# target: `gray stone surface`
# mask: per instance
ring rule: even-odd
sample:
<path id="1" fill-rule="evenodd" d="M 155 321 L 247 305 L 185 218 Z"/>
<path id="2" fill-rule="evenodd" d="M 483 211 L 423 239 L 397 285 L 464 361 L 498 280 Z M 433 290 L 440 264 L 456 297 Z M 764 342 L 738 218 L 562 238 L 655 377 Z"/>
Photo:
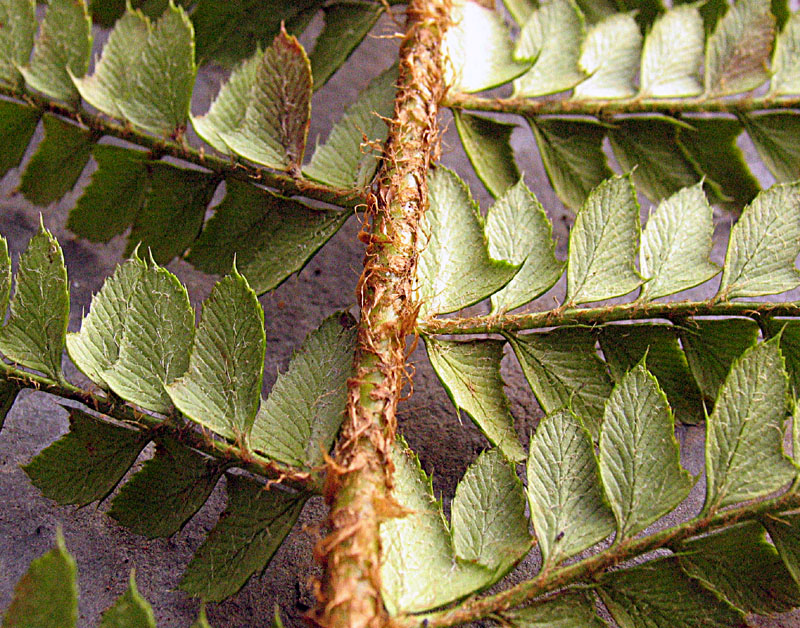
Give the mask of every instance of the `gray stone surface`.
<path id="1" fill-rule="evenodd" d="M 80 627 L 96 626 L 100 614 L 126 588 L 129 570 L 135 567 L 140 591 L 153 604 L 160 626 L 182 628 L 191 625 L 199 605 L 176 589 L 182 571 L 225 505 L 222 482 L 198 515 L 174 538 L 149 540 L 131 534 L 104 515 L 108 503 L 82 508 L 60 507 L 42 497 L 19 468 L 67 430 L 66 414 L 55 399 L 39 392 L 25 392 L 9 415 L 0 441 L 0 610 L 8 605 L 14 585 L 32 559 L 51 548 L 57 527 L 61 527 L 68 547 L 77 560 L 80 574 Z M 270 389 L 278 372 L 285 369 L 294 348 L 332 311 L 353 306 L 363 250 L 356 237 L 360 220 L 354 216 L 303 271 L 260 300 L 265 310 L 268 344 L 265 374 L 265 391 Z M 253 578 L 240 593 L 227 602 L 208 608 L 210 622 L 217 628 L 270 627 L 274 604 L 280 604 L 287 626 L 300 626 L 302 613 L 313 603 L 308 580 L 318 572 L 312 557 L 315 528 L 325 514 L 320 498 L 309 502 L 297 527 L 262 576 Z M 400 406 L 400 430 L 419 455 L 427 472 L 435 472 L 434 488 L 448 503 L 465 468 L 488 443 L 466 418 L 459 420 L 421 350 L 411 356 L 415 368 L 414 395 Z M 119 237 L 104 247 L 77 240 L 64 229 L 67 213 L 87 181 L 91 165 L 74 191 L 61 202 L 46 208 L 33 207 L 13 191 L 18 181 L 15 170 L 0 183 L 0 232 L 7 237 L 16 256 L 36 229 L 40 211 L 47 227 L 54 231 L 63 246 L 70 277 L 72 308 L 70 329 L 77 330 L 81 314 L 121 256 L 123 243 Z M 315 97 L 310 142 L 325 133 L 357 91 L 394 59 L 397 39 L 373 37 L 358 51 L 351 63 Z M 572 219 L 549 189 L 528 128 L 521 127 L 513 137 L 521 169 L 553 219 L 561 257 L 565 256 L 567 231 Z M 513 359 L 508 357 L 502 366 L 518 430 L 526 441 L 541 414 Z M 485 210 L 489 200 L 462 153 L 451 122 L 445 116 L 443 162 L 467 176 Z M 194 305 L 200 303 L 215 281 L 178 260 L 168 265 L 187 285 Z M 684 465 L 695 474 L 702 470 L 702 428 L 680 428 Z M 224 73 L 207 70 L 199 76 L 194 103 L 196 112 L 204 111 Z M 658 525 L 665 526 L 698 510 L 703 488 L 699 484 L 685 504 Z M 510 576 L 511 582 L 530 576 L 537 563 L 534 553 Z M 800 626 L 799 615 L 787 615 L 758 625 L 769 626 Z M 722 215 L 715 256 L 722 261 L 728 219 Z M 564 290 L 562 283 L 533 307 L 547 309 Z M 394 26 L 385 19 L 374 34 L 391 36 Z M 66 359 L 67 374 L 75 381 L 83 381 Z M 696 296 L 709 295 L 712 286 L 695 291 Z M 477 305 L 473 312 L 487 311 L 484 305 Z M 147 448 L 141 459 L 152 454 Z"/>

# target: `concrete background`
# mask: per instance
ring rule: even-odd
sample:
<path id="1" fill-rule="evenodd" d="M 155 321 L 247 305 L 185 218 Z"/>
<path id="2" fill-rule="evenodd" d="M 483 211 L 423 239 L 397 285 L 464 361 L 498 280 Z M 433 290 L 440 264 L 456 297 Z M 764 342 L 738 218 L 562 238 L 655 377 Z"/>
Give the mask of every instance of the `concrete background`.
<path id="1" fill-rule="evenodd" d="M 108 502 L 79 509 L 58 506 L 42 497 L 19 467 L 67 431 L 66 413 L 55 398 L 37 392 L 23 392 L 6 420 L 0 446 L 0 610 L 10 603 L 13 587 L 32 560 L 52 547 L 56 529 L 60 525 L 80 571 L 80 627 L 97 626 L 100 614 L 126 589 L 129 570 L 135 567 L 140 591 L 153 605 L 160 626 L 180 628 L 189 626 L 197 615 L 198 603 L 175 590 L 183 570 L 224 507 L 224 479 L 208 502 L 180 533 L 169 539 L 149 540 L 133 535 L 104 515 Z M 265 392 L 270 389 L 278 372 L 285 370 L 293 349 L 332 311 L 353 306 L 363 250 L 357 239 L 358 220 L 353 217 L 300 274 L 260 299 L 265 310 L 267 333 Z M 301 616 L 313 603 L 308 581 L 318 571 L 312 557 L 313 527 L 325 517 L 321 498 L 307 504 L 299 525 L 287 539 L 262 577 L 254 577 L 239 594 L 224 603 L 208 607 L 209 621 L 217 628 L 270 627 L 274 605 L 279 604 L 287 626 L 301 626 Z M 448 504 L 460 476 L 487 443 L 466 417 L 461 422 L 419 348 L 411 357 L 416 371 L 413 397 L 400 406 L 400 430 L 419 455 L 427 472 L 435 472 L 434 486 Z M 16 257 L 36 230 L 41 211 L 46 226 L 56 234 L 64 249 L 71 285 L 71 330 L 78 330 L 82 311 L 121 258 L 124 241 L 119 237 L 103 247 L 75 239 L 64 227 L 67 214 L 85 186 L 94 167 L 90 164 L 75 189 L 58 203 L 46 208 L 34 207 L 14 192 L 20 171 L 11 171 L 0 184 L 0 232 L 7 238 Z M 345 67 L 314 98 L 309 145 L 322 138 L 357 92 L 396 58 L 397 39 L 389 37 L 370 37 Z M 566 256 L 566 238 L 573 219 L 550 190 L 528 128 L 521 126 L 512 137 L 519 164 L 554 223 L 560 258 Z M 518 432 L 526 442 L 541 413 L 512 356 L 502 364 Z M 444 114 L 443 162 L 466 177 L 485 211 L 491 202 L 462 153 L 449 114 Z M 193 303 L 198 306 L 216 280 L 177 260 L 168 266 L 187 284 Z M 702 470 L 703 428 L 679 428 L 684 464 L 695 475 Z M 211 68 L 201 72 L 194 92 L 194 113 L 204 113 L 225 73 Z M 703 493 L 701 484 L 677 512 L 657 525 L 665 526 L 698 510 Z M 721 261 L 731 217 L 721 214 L 714 261 Z M 532 553 L 508 579 L 514 582 L 531 575 L 538 558 Z M 800 626 L 800 614 L 790 614 L 758 624 L 776 627 Z M 564 292 L 563 282 L 531 307 L 545 310 Z M 391 35 L 396 27 L 384 18 L 372 35 Z M 766 186 L 772 180 L 759 163 L 755 164 L 756 172 Z M 710 296 L 716 286 L 711 285 L 695 290 L 694 297 Z M 74 381 L 84 381 L 66 359 L 67 375 Z M 752 148 L 744 138 L 741 145 L 752 156 Z M 473 313 L 486 312 L 484 304 L 473 307 Z M 153 453 L 148 447 L 139 462 Z"/>

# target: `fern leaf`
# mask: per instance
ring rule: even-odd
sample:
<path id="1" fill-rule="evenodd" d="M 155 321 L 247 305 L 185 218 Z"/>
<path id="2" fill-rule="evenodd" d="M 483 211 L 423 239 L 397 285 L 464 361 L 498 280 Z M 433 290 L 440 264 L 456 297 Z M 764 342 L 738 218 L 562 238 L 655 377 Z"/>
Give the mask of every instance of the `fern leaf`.
<path id="1" fill-rule="evenodd" d="M 299 202 L 282 197 L 235 179 L 227 179 L 225 199 L 215 208 L 215 214 L 207 221 L 201 234 L 192 244 L 186 260 L 204 272 L 222 274 L 229 272 L 235 257 L 237 267 L 258 294 L 272 290 L 294 273 L 300 271 L 311 258 L 341 227 L 350 216 L 349 212 L 333 210 L 317 210 Z"/>
<path id="2" fill-rule="evenodd" d="M 67 275 L 61 247 L 52 235 L 40 221 L 39 231 L 31 240 L 19 260 L 15 293 L 12 300 L 10 317 L 0 332 L 0 350 L 9 359 L 22 365 L 41 372 L 54 381 L 63 382 L 61 363 L 69 315 L 69 293 Z"/>
<path id="3" fill-rule="evenodd" d="M 187 371 L 179 378 L 168 385 L 166 389 L 174 405 L 190 419 L 218 434 L 235 441 L 244 441 L 249 433 L 258 408 L 262 380 L 266 341 L 264 325 L 264 314 L 255 294 L 234 266 L 233 272 L 215 285 L 209 297 L 204 303 L 200 324 L 194 338 Z"/>
<path id="4" fill-rule="evenodd" d="M 567 285 L 566 304 L 577 304 L 601 300 L 627 294 L 643 283 L 633 263 L 638 252 L 640 232 L 639 207 L 630 175 L 610 179 L 593 190 L 578 215 L 570 235 L 567 268 Z"/>
<path id="5" fill-rule="evenodd" d="M 617 522 L 617 541 L 633 536 L 674 508 L 687 497 L 694 483 L 693 478 L 680 466 L 678 444 L 674 435 L 674 422 L 666 397 L 642 361 L 624 376 L 614 389 L 606 404 L 599 444 L 599 467 L 604 486 Z"/>
<path id="6" fill-rule="evenodd" d="M 299 517 L 308 495 L 290 493 L 277 488 L 265 489 L 263 485 L 241 476 L 228 476 L 227 481 L 228 503 L 225 511 L 195 555 L 186 570 L 180 584 L 181 590 L 209 601 L 220 601 L 237 592 L 252 575 L 264 569 Z"/>
<path id="7" fill-rule="evenodd" d="M 707 486 L 705 511 L 710 512 L 731 504 L 766 495 L 785 486 L 796 474 L 795 467 L 783 453 L 782 438 L 786 409 L 787 379 L 777 337 L 750 348 L 735 361 L 719 393 L 713 412 L 707 421 L 706 448 L 706 468 Z"/>
<path id="8" fill-rule="evenodd" d="M 466 185 L 456 174 L 440 166 L 429 174 L 430 206 L 424 217 L 426 224 L 423 230 L 421 248 L 418 265 L 417 286 L 418 297 L 422 303 L 422 314 L 428 315 L 452 312 L 477 302 L 497 291 L 511 280 L 519 268 L 504 261 L 499 261 L 491 258 L 487 249 L 483 227 L 483 221 Z"/>
<path id="9" fill-rule="evenodd" d="M 541 420 L 531 441 L 527 464 L 528 494 L 532 519 L 544 565 L 553 566 L 599 542 L 615 531 L 614 517 L 607 504 L 602 488 L 591 436 L 578 417 L 568 410 L 560 410 Z"/>
<path id="10" fill-rule="evenodd" d="M 500 362 L 503 356 L 503 342 L 492 340 L 469 342 L 448 341 L 425 337 L 425 344 L 431 364 L 448 393 L 456 408 L 465 410 L 490 442 L 498 446 L 509 459 L 516 462 L 523 460 L 525 456 L 514 428 L 514 419 L 511 414 L 508 401 L 503 390 L 503 383 L 500 373 Z"/>
<path id="11" fill-rule="evenodd" d="M 236 130 L 220 134 L 222 139 L 234 152 L 257 163 L 280 169 L 298 168 L 303 159 L 311 109 L 312 78 L 309 60 L 303 48 L 296 39 L 282 31 L 264 54 L 256 72 L 256 79 L 249 95 L 249 101 L 240 126 Z"/>
<path id="12" fill-rule="evenodd" d="M 346 381 L 352 374 L 351 356 L 355 345 L 355 321 L 347 314 L 342 313 L 330 317 L 306 338 L 298 353 L 293 356 L 286 373 L 279 376 L 267 400 L 262 401 L 255 419 L 250 439 L 252 449 L 273 459 L 303 468 L 311 468 L 323 463 L 325 454 L 329 451 L 343 419 L 347 392 Z"/>
<path id="13" fill-rule="evenodd" d="M 528 97 L 545 95 L 559 92 L 572 88 L 586 77 L 579 67 L 582 41 L 585 35 L 584 18 L 577 6 L 572 0 L 554 0 L 553 2 L 541 5 L 528 19 L 522 29 L 513 56 L 520 61 L 533 61 L 533 66 L 514 82 L 514 95 Z"/>
<path id="14" fill-rule="evenodd" d="M 451 61 L 445 66 L 445 79 L 447 83 L 466 93 L 485 90 L 507 83 L 521 74 L 529 67 L 528 63 L 516 61 L 512 54 L 513 47 L 508 30 L 499 14 L 495 11 L 468 0 L 454 0 L 451 14 L 452 26 L 446 30 L 442 43 L 442 54 Z M 474 45 L 476 40 L 484 42 L 480 48 Z"/>
<path id="15" fill-rule="evenodd" d="M 486 220 L 486 235 L 489 245 L 489 253 L 492 258 L 505 260 L 521 266 L 519 271 L 510 282 L 491 297 L 493 311 L 507 311 L 523 305 L 541 295 L 553 286 L 563 273 L 563 263 L 555 258 L 555 245 L 552 239 L 552 226 L 537 199 L 521 181 L 506 191 L 489 210 Z"/>
<path id="16" fill-rule="evenodd" d="M 105 422 L 76 409 L 70 409 L 70 432 L 47 448 L 31 461 L 24 469 L 34 485 L 47 497 L 61 504 L 73 504 L 82 506 L 107 497 L 130 468 L 150 438 L 146 433 Z"/>
<path id="17" fill-rule="evenodd" d="M 71 75 L 81 76 L 87 72 L 92 43 L 91 24 L 86 5 L 85 0 L 52 0 L 49 4 L 36 39 L 30 64 L 19 68 L 25 79 L 27 85 L 53 99 L 63 101 L 73 106 L 79 101 L 80 96 L 72 82 Z"/>
<path id="18" fill-rule="evenodd" d="M 3 618 L 3 628 L 76 628 L 78 617 L 78 592 L 76 562 L 67 551 L 62 534 L 58 531 L 56 537 L 56 546 L 50 551 L 31 562 L 29 569 L 16 585 L 11 603 Z"/>

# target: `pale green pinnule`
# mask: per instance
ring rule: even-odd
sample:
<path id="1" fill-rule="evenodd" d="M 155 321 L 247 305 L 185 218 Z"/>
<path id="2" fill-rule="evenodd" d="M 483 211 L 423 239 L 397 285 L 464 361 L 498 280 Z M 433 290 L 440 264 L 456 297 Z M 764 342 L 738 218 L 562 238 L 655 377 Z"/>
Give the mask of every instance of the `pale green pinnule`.
<path id="1" fill-rule="evenodd" d="M 139 593 L 136 586 L 135 569 L 130 571 L 129 585 L 125 592 L 116 600 L 114 604 L 103 613 L 99 628 L 156 628 L 156 621 L 150 604 Z"/>
<path id="2" fill-rule="evenodd" d="M 635 80 L 639 68 L 642 45 L 642 38 L 640 30 L 633 13 L 621 13 L 611 16 L 589 28 L 582 44 L 578 66 L 588 77 L 574 87 L 573 99 L 616 99 L 632 97 L 636 93 Z"/>
<path id="3" fill-rule="evenodd" d="M 793 13 L 776 39 L 772 62 L 773 73 L 770 83 L 770 94 L 777 96 L 786 96 L 800 93 L 800 13 Z"/>
<path id="4" fill-rule="evenodd" d="M 0 48 L 0 84 L 13 88 L 19 88 L 22 81 L 22 76 L 19 68 L 27 64 L 33 47 L 35 34 L 37 29 L 36 11 L 36 4 L 34 0 L 0 0 Z"/>

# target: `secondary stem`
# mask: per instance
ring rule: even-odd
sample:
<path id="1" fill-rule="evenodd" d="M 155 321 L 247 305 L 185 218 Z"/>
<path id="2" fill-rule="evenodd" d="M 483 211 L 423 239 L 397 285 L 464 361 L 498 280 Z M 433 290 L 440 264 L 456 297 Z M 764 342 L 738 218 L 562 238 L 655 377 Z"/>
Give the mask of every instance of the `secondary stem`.
<path id="1" fill-rule="evenodd" d="M 279 480 L 283 484 L 300 490 L 321 493 L 321 482 L 318 471 L 306 472 L 255 456 L 226 441 L 210 439 L 200 432 L 170 420 L 164 416 L 156 416 L 139 411 L 121 401 L 108 396 L 87 391 L 68 383 L 59 383 L 37 374 L 26 372 L 0 361 L 0 378 L 13 383 L 20 389 L 30 389 L 45 392 L 61 398 L 77 402 L 106 416 L 136 428 L 176 440 L 221 461 L 229 462 L 234 466 L 271 480 Z"/>
<path id="2" fill-rule="evenodd" d="M 441 319 L 428 319 L 417 324 L 419 333 L 448 335 L 469 334 L 504 333 L 569 325 L 593 326 L 616 321 L 659 319 L 678 320 L 694 317 L 738 316 L 752 318 L 756 320 L 773 317 L 800 317 L 800 302 L 775 303 L 765 302 L 726 302 L 722 303 L 681 301 L 677 302 L 635 302 L 595 308 L 559 308 L 547 311 L 520 314 Z"/>
<path id="3" fill-rule="evenodd" d="M 268 186 L 285 195 L 297 195 L 344 207 L 353 208 L 365 202 L 358 190 L 337 188 L 280 172 L 247 164 L 230 157 L 221 157 L 174 141 L 156 137 L 136 130 L 129 125 L 124 125 L 111 121 L 100 115 L 94 115 L 82 110 L 77 110 L 35 94 L 21 93 L 11 88 L 0 86 L 0 95 L 20 100 L 41 111 L 51 113 L 85 126 L 99 134 L 119 138 L 136 144 L 151 151 L 156 157 L 169 156 L 206 168 L 223 176 L 246 180 Z"/>
<path id="4" fill-rule="evenodd" d="M 680 98 L 668 99 L 640 98 L 609 100 L 574 100 L 565 98 L 551 99 L 505 98 L 489 98 L 467 94 L 451 93 L 443 103 L 444 106 L 459 109 L 531 116 L 548 115 L 581 115 L 598 116 L 620 114 L 658 113 L 668 115 L 683 113 L 714 113 L 743 114 L 774 109 L 783 111 L 800 106 L 800 97 L 778 98 L 769 96 L 733 99 L 715 98 Z"/>
<path id="5" fill-rule="evenodd" d="M 317 547 L 325 571 L 319 594 L 319 605 L 311 618 L 325 628 L 377 628 L 389 622 L 380 594 L 380 522 L 402 513 L 400 508 L 391 498 L 393 466 L 391 456 L 396 430 L 396 410 L 406 372 L 406 336 L 413 331 L 418 309 L 412 294 L 417 264 L 419 222 L 427 205 L 427 171 L 439 148 L 437 112 L 444 92 L 440 48 L 442 35 L 448 24 L 450 0 L 412 0 L 407 9 L 406 30 L 400 50 L 400 63 L 395 108 L 381 168 L 368 203 L 368 218 L 361 236 L 367 243 L 363 272 L 357 289 L 361 315 L 355 359 L 355 377 L 348 382 L 349 396 L 342 432 L 328 469 L 326 492 L 331 508 L 329 523 L 331 532 Z"/>

